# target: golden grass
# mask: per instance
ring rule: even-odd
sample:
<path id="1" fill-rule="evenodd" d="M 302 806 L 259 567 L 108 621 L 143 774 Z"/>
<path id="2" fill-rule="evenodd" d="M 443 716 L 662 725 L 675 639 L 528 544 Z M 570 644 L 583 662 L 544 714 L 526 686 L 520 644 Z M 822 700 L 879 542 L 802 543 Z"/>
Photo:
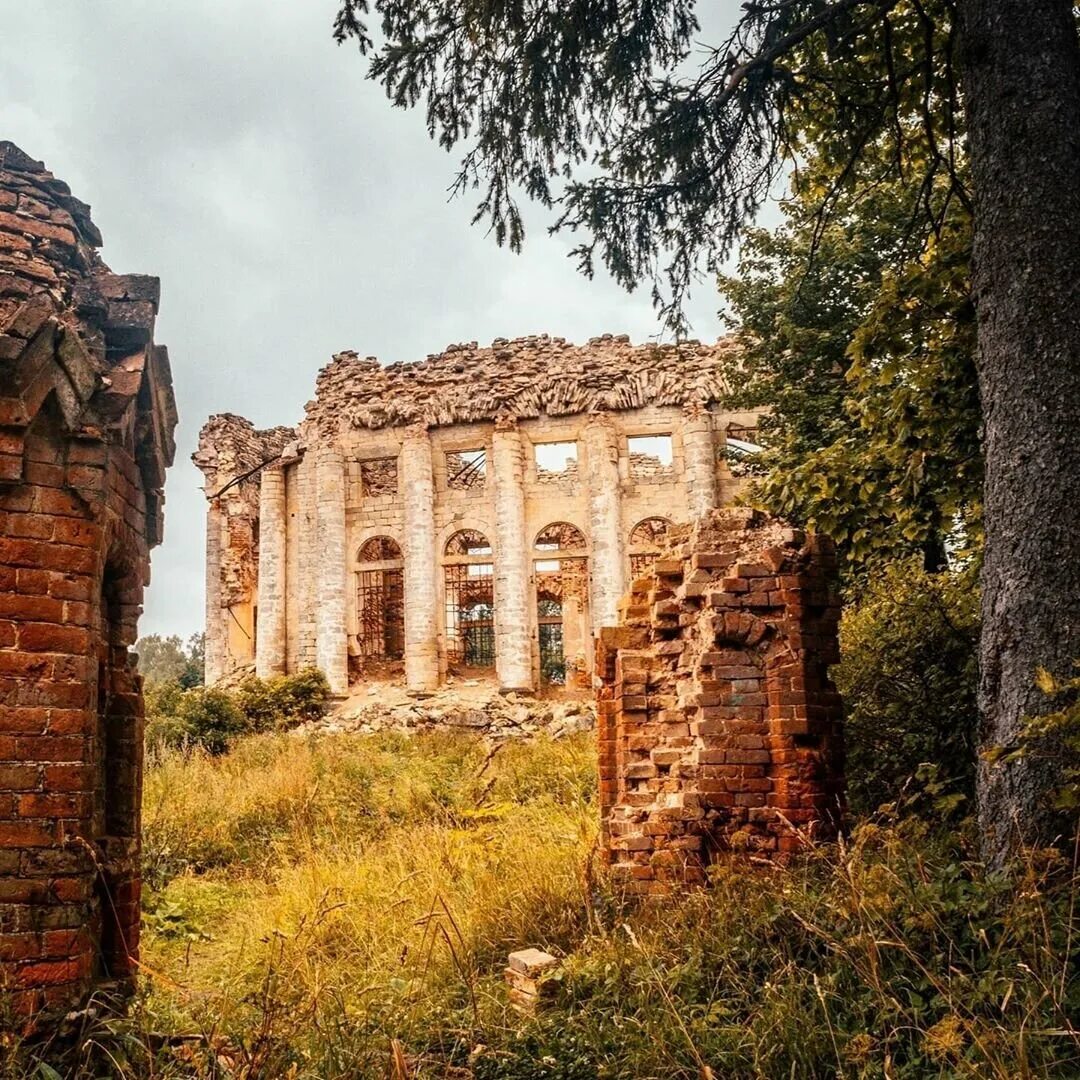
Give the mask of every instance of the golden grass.
<path id="1" fill-rule="evenodd" d="M 388 1035 L 412 1036 L 433 1007 L 503 1008 L 490 984 L 511 949 L 525 945 L 569 949 L 588 917 L 584 875 L 596 829 L 593 795 L 594 756 L 589 738 L 505 746 L 490 758 L 477 740 L 433 736 L 414 739 L 340 736 L 320 738 L 267 736 L 246 740 L 227 757 L 167 755 L 147 773 L 144 822 L 151 894 L 142 957 L 151 977 L 147 1011 L 159 1024 L 201 1031 L 257 1031 L 260 1013 L 272 1004 L 300 1044 L 326 1022 L 372 1024 Z"/>
<path id="2" fill-rule="evenodd" d="M 507 745 L 491 757 L 482 742 L 466 737 L 327 736 L 308 738 L 278 735 L 245 738 L 225 757 L 165 755 L 150 763 L 145 790 L 146 894 L 143 995 L 129 1019 L 91 1023 L 71 1051 L 26 1045 L 0 1058 L 0 1078 L 91 1080 L 355 1080 L 361 1078 L 488 1080 L 809 1080 L 920 1080 L 929 1077 L 1005 1080 L 1080 1076 L 1077 869 L 1060 855 L 1036 854 L 1010 879 L 988 876 L 972 857 L 971 833 L 961 821 L 946 829 L 926 824 L 953 806 L 930 786 L 889 817 L 860 824 L 846 845 L 813 849 L 788 869 L 717 860 L 709 887 L 644 909 L 625 905 L 593 869 L 595 748 L 590 737 Z M 534 944 L 563 957 L 557 994 L 539 1016 L 526 1020 L 509 1009 L 501 978 L 507 952 Z M 64 1071 L 41 1072 L 44 1060 Z"/>

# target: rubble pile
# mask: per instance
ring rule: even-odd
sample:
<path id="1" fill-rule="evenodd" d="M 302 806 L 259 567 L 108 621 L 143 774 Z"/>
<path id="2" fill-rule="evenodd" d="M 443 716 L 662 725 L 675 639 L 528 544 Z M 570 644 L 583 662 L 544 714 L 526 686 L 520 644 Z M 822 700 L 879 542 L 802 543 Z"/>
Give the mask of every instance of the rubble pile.
<path id="1" fill-rule="evenodd" d="M 592 729 L 595 723 L 595 707 L 591 700 L 545 700 L 512 693 L 500 694 L 490 686 L 468 686 L 458 690 L 452 685 L 429 695 L 411 696 L 400 686 L 379 684 L 355 695 L 324 719 L 302 726 L 299 731 L 374 733 L 384 731 L 417 732 L 437 730 L 450 731 L 469 731 L 495 738 L 526 738 L 539 734 L 557 738 Z"/>

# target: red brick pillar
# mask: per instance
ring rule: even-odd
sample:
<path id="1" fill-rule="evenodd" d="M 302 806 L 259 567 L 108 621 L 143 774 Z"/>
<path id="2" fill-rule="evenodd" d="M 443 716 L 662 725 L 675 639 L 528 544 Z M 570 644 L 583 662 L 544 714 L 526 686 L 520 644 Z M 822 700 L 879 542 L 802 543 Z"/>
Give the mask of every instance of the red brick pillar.
<path id="1" fill-rule="evenodd" d="M 615 877 L 632 893 L 652 895 L 704 879 L 708 862 L 724 850 L 783 857 L 834 830 L 842 808 L 841 704 L 827 672 L 837 658 L 838 602 L 830 587 L 835 558 L 826 544 L 747 511 L 729 510 L 709 513 L 694 526 L 673 530 L 671 547 L 635 585 L 620 607 L 621 625 L 602 637 L 598 654 L 602 836 Z"/>
<path id="2" fill-rule="evenodd" d="M 155 278 L 113 276 L 92 250 L 101 240 L 82 205 L 41 164 L 0 141 L 0 310 L 0 1014 L 5 1022 L 78 1006 L 95 983 L 129 991 L 139 945 L 139 812 L 143 735 L 141 689 L 132 654 L 152 546 L 161 538 L 163 472 L 172 459 L 175 420 L 167 355 L 151 341 L 158 289 Z"/>

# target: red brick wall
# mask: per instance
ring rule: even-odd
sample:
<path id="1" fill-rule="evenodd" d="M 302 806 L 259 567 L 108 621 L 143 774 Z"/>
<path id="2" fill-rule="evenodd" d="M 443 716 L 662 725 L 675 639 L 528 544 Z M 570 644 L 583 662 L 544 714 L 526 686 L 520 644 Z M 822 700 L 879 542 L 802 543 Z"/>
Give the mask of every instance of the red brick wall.
<path id="1" fill-rule="evenodd" d="M 141 685 L 130 654 L 149 570 L 149 547 L 160 539 L 163 471 L 171 460 L 174 416 L 166 355 L 151 340 L 156 281 L 113 276 L 92 250 L 99 238 L 82 206 L 39 164 L 0 142 L 0 204 L 11 209 L 0 221 L 0 1011 L 0 1023 L 77 1005 L 93 984 L 107 979 L 126 990 L 137 957 L 139 914 L 139 807 L 142 743 Z"/>
<path id="2" fill-rule="evenodd" d="M 768 857 L 789 855 L 814 836 L 831 834 L 842 810 L 841 706 L 826 669 L 837 660 L 838 601 L 829 584 L 836 562 L 828 545 L 745 510 L 724 510 L 674 534 L 673 545 L 634 586 L 623 602 L 620 626 L 602 631 L 598 646 L 600 783 L 604 846 L 614 874 L 631 893 L 652 894 L 704 879 L 708 863 L 718 851 L 741 850 Z"/>

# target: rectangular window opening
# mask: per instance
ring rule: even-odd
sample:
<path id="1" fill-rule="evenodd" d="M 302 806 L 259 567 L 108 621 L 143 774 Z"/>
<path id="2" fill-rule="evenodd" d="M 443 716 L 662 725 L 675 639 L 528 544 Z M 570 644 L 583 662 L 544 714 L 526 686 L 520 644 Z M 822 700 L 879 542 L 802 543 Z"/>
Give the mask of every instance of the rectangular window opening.
<path id="1" fill-rule="evenodd" d="M 486 473 L 486 451 L 481 449 L 446 452 L 447 488 L 459 490 L 468 490 L 483 485 Z"/>
<path id="2" fill-rule="evenodd" d="M 551 442 L 534 444 L 534 452 L 537 480 L 541 482 L 576 479 L 578 467 L 577 446 L 576 442 Z"/>
<path id="3" fill-rule="evenodd" d="M 631 436 L 627 439 L 630 468 L 630 474 L 633 479 L 649 482 L 666 482 L 673 478 L 673 457 L 672 436 L 668 434 L 654 435 Z"/>
<path id="4" fill-rule="evenodd" d="M 363 497 L 374 497 L 386 495 L 397 495 L 398 489 L 397 458 L 390 457 L 364 461 L 360 462 L 361 493 Z"/>

